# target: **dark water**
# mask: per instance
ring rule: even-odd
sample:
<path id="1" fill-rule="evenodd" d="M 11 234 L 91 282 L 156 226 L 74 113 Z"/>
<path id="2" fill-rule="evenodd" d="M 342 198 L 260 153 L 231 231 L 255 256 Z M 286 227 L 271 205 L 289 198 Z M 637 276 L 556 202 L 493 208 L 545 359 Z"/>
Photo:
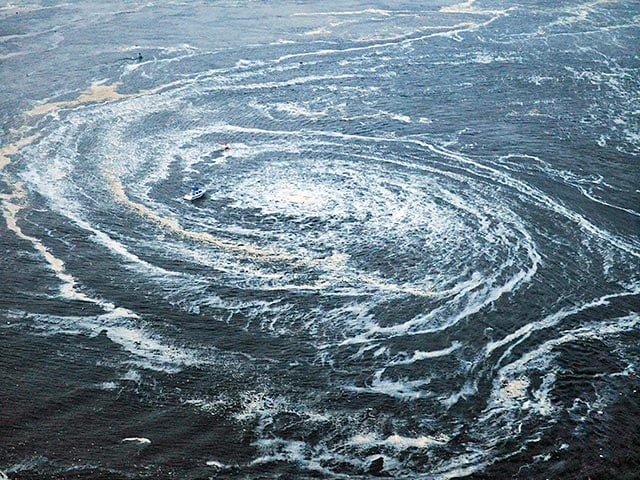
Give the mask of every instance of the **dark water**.
<path id="1" fill-rule="evenodd" d="M 370 478 L 640 478 L 640 316 L 640 3 L 636 1 L 504 2 L 270 2 L 225 0 L 208 2 L 15 2 L 0 8 L 1 141 L 0 310 L 0 471 L 12 479 Z M 191 204 L 182 198 L 195 182 L 208 190 L 204 198 Z"/>

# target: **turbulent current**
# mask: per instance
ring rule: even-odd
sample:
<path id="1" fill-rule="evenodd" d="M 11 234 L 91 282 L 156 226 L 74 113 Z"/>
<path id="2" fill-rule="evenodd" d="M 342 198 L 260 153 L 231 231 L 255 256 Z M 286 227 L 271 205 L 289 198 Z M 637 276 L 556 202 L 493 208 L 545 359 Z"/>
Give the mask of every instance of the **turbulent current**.
<path id="1" fill-rule="evenodd" d="M 369 2 L 232 1 L 124 2 L 15 2 L 0 7 L 1 150 L 0 155 L 0 479 L 70 478 L 372 478 L 638 478 L 640 474 L 640 165 L 640 4 L 636 1 L 507 2 L 502 0 Z M 205 197 L 191 202 L 183 198 L 194 184 L 206 189 Z"/>

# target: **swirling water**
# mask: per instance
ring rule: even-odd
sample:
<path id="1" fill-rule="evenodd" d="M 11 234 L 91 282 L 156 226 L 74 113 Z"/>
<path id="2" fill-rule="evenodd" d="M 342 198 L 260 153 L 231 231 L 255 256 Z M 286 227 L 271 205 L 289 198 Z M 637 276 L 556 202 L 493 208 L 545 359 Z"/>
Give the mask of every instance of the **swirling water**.
<path id="1" fill-rule="evenodd" d="M 395 478 L 635 478 L 640 472 L 639 342 L 640 254 L 640 115 L 639 3 L 631 1 L 513 2 L 483 0 L 462 2 L 267 2 L 222 0 L 213 2 L 12 3 L 0 8 L 3 137 L 1 157 L 2 246 L 0 470 L 10 478 L 343 478 L 389 475 Z M 195 182 L 208 190 L 204 198 L 190 204 L 182 198 Z"/>

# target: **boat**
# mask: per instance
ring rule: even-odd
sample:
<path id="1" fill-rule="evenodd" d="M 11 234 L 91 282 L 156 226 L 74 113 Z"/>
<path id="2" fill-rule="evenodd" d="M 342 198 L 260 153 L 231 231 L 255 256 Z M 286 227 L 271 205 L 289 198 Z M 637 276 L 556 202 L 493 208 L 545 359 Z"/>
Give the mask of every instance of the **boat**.
<path id="1" fill-rule="evenodd" d="M 196 185 L 194 185 L 189 193 L 184 196 L 184 200 L 192 201 L 202 197 L 206 192 L 206 189 L 201 188 Z"/>

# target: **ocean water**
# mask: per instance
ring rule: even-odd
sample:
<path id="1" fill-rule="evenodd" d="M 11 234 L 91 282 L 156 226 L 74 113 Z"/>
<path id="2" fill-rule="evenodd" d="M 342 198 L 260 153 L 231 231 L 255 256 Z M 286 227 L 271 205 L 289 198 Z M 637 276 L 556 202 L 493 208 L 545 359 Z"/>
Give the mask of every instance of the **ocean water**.
<path id="1" fill-rule="evenodd" d="M 630 479 L 640 477 L 640 6 L 636 0 L 506 1 L 502 0 L 308 1 L 225 0 L 170 2 L 16 1 L 0 5 L 0 250 L 0 479 L 319 479 L 391 477 L 409 479 L 561 478 Z M 205 197 L 192 203 L 182 199 L 194 183 L 208 189 Z"/>

